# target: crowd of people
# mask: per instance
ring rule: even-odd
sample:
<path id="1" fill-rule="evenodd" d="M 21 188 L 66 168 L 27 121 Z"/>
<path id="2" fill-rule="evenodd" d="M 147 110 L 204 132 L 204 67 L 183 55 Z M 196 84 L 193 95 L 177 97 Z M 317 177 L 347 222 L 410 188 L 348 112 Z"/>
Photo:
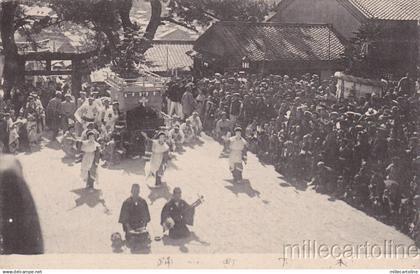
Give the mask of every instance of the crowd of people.
<path id="1" fill-rule="evenodd" d="M 165 126 L 159 129 L 149 151 L 151 156 L 149 173 L 156 178 L 156 185 L 160 185 L 168 153 L 181 150 L 184 145 L 191 144 L 198 140 L 202 131 L 218 140 L 223 146 L 222 155 L 229 153 L 232 134 L 241 131 L 251 152 L 255 153 L 264 164 L 271 164 L 293 184 L 298 188 L 305 189 L 310 186 L 319 192 L 344 201 L 413 237 L 420 244 L 420 95 L 419 84 L 407 76 L 396 82 L 384 81 L 382 93 L 357 97 L 351 93 L 345 98 L 337 98 L 336 78 L 322 79 L 317 75 L 305 74 L 297 76 L 255 75 L 239 72 L 222 74 L 217 73 L 210 77 L 201 79 L 175 78 L 168 83 L 164 110 Z M 99 158 L 112 163 L 120 154 L 124 154 L 124 147 L 118 144 L 121 137 L 118 132 L 118 123 L 122 118 L 118 102 L 112 102 L 105 90 L 87 87 L 80 93 L 80 98 L 75 98 L 68 86 L 50 82 L 45 85 L 25 85 L 21 88 L 12 90 L 11 97 L 5 100 L 0 96 L 0 151 L 7 152 L 28 151 L 41 140 L 42 133 L 47 130 L 51 132 L 51 141 L 58 140 L 67 156 L 81 162 L 81 174 L 88 188 L 93 188 Z M 150 137 L 143 133 L 145 139 L 150 141 Z M 241 142 L 241 152 L 245 142 Z"/>
<path id="2" fill-rule="evenodd" d="M 81 174 L 88 187 L 92 188 L 96 177 L 96 169 L 102 148 L 112 141 L 112 134 L 120 116 L 118 102 L 111 102 L 109 93 L 92 85 L 85 85 L 77 99 L 71 92 L 70 85 L 52 80 L 48 82 L 37 82 L 35 86 L 29 81 L 19 87 L 13 89 L 8 97 L 0 96 L 0 153 L 8 153 L 29 152 L 40 145 L 42 138 L 49 135 L 51 141 L 59 145 L 64 151 L 67 157 L 72 158 L 76 161 L 81 162 Z"/>
<path id="3" fill-rule="evenodd" d="M 202 121 L 204 132 L 213 136 L 223 144 L 237 126 L 244 128 L 250 151 L 255 153 L 262 162 L 274 165 L 277 170 L 288 178 L 298 188 L 314 187 L 316 191 L 330 195 L 336 199 L 340 199 L 413 237 L 420 245 L 420 150 L 419 141 L 420 119 L 419 84 L 407 76 L 398 81 L 383 81 L 383 94 L 369 94 L 359 98 L 352 94 L 344 98 L 337 99 L 336 81 L 334 77 L 327 79 L 320 79 L 318 75 L 305 74 L 300 76 L 252 75 L 240 72 L 234 73 L 218 74 L 194 81 L 187 78 L 175 78 L 169 85 L 167 93 L 169 114 L 184 117 L 195 111 Z M 230 149 L 225 145 L 224 152 Z"/>

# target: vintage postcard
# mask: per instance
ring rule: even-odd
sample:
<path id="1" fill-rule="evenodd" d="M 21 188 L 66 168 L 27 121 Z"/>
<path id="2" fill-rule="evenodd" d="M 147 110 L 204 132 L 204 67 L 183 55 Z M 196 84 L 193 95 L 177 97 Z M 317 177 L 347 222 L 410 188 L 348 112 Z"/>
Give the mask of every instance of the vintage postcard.
<path id="1" fill-rule="evenodd" d="M 416 273 L 420 262 L 420 0 L 0 0 L 0 269 L 7 271 L 22 269 L 296 269 L 408 269 Z"/>

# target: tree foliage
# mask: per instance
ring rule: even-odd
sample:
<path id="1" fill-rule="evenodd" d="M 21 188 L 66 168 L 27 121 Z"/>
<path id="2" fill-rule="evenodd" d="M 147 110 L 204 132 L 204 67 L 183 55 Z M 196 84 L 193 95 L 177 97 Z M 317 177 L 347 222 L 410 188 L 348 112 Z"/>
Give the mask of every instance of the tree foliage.
<path id="1" fill-rule="evenodd" d="M 361 25 L 355 36 L 346 47 L 344 55 L 347 65 L 348 72 L 353 75 L 366 78 L 379 78 L 381 75 L 381 54 L 379 48 L 379 44 L 383 31 L 383 27 L 381 23 L 376 21 L 369 21 Z"/>
<path id="2" fill-rule="evenodd" d="M 1 3 L 2 7 L 11 3 L 17 5 L 14 14 L 9 16 L 13 17 L 13 26 L 9 29 L 13 32 L 18 31 L 27 36 L 28 40 L 33 42 L 33 49 L 37 49 L 36 41 L 32 36 L 49 27 L 63 28 L 63 32 L 71 24 L 88 30 L 93 33 L 88 40 L 91 47 L 96 49 L 96 55 L 90 60 L 90 64 L 94 69 L 110 64 L 112 69 L 123 77 L 136 77 L 138 73 L 138 67 L 144 60 L 144 53 L 152 46 L 152 42 L 159 27 L 168 23 L 175 24 L 197 31 L 198 27 L 205 27 L 215 21 L 221 20 L 238 21 L 250 21 L 255 22 L 263 20 L 270 10 L 270 6 L 263 0 L 138 0 L 149 2 L 151 15 L 147 26 L 140 26 L 134 22 L 130 16 L 130 12 L 133 6 L 133 0 L 47 0 L 27 1 L 6 0 Z M 21 8 L 22 4 L 29 5 L 48 6 L 55 12 L 56 16 L 46 16 L 42 18 L 29 18 Z M 3 22 L 10 23 L 3 20 L 0 27 L 3 31 Z"/>
<path id="3" fill-rule="evenodd" d="M 170 16 L 179 18 L 185 23 L 193 26 L 196 24 L 206 26 L 215 20 L 228 21 L 243 21 L 254 22 L 263 21 L 270 11 L 270 6 L 265 1 L 259 0 L 254 1 L 250 0 L 228 0 L 224 1 L 218 0 L 169 0 L 168 7 Z"/>

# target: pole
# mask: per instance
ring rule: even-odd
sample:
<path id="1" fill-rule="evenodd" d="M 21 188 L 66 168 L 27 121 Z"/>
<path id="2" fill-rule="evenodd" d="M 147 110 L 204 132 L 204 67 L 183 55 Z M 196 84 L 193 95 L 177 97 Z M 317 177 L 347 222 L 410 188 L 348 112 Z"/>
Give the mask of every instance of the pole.
<path id="1" fill-rule="evenodd" d="M 328 60 L 331 61 L 331 25 L 329 25 L 328 28 L 329 29 L 328 36 Z"/>
<path id="2" fill-rule="evenodd" d="M 166 70 L 169 71 L 169 50 L 167 45 L 166 48 Z"/>
<path id="3" fill-rule="evenodd" d="M 77 59 L 73 59 L 72 62 L 71 84 L 72 91 L 71 91 L 73 95 L 77 98 L 81 97 L 80 96 L 80 92 L 82 88 L 82 66 L 81 61 Z"/>

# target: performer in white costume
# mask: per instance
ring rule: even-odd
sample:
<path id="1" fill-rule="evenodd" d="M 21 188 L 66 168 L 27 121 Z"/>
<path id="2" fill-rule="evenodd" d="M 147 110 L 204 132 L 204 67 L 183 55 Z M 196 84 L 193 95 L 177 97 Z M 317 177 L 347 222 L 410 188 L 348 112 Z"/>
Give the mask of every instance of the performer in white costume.
<path id="1" fill-rule="evenodd" d="M 153 176 L 155 177 L 155 186 L 161 186 L 162 182 L 161 180 L 166 168 L 167 161 L 169 160 L 169 147 L 166 142 L 166 134 L 163 132 L 159 132 L 157 140 L 151 140 L 144 132 L 143 135 L 147 140 L 152 141 L 152 153 L 149 165 L 147 165 L 145 167 L 146 178 Z M 148 169 L 147 171 L 147 166 L 149 166 Z"/>
<path id="2" fill-rule="evenodd" d="M 229 139 L 229 166 L 231 173 L 232 171 L 233 178 L 235 182 L 242 182 L 243 163 L 247 163 L 247 147 L 248 145 L 246 141 L 242 136 L 242 128 L 238 127 L 234 129 L 235 135 Z"/>
<path id="3" fill-rule="evenodd" d="M 82 141 L 81 150 L 83 152 L 83 156 L 81 164 L 81 176 L 83 180 L 86 184 L 86 188 L 90 189 L 94 189 L 94 182 L 98 180 L 97 171 L 97 167 L 99 162 L 100 150 L 100 145 L 96 141 L 94 132 L 87 132 L 87 140 Z"/>

